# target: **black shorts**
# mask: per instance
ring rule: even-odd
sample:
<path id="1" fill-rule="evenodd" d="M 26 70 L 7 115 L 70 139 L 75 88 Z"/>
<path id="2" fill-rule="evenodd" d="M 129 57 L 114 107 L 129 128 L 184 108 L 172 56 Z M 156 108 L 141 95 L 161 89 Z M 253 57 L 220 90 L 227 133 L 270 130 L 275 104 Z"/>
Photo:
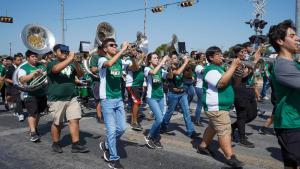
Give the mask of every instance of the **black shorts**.
<path id="1" fill-rule="evenodd" d="M 275 129 L 279 144 L 281 147 L 282 156 L 283 158 L 284 166 L 288 167 L 292 167 L 299 166 L 300 164 L 300 128 L 296 128 L 298 129 Z"/>
<path id="2" fill-rule="evenodd" d="M 128 92 L 129 92 L 134 104 L 136 104 L 140 105 L 142 102 L 143 87 L 127 87 Z"/>
<path id="3" fill-rule="evenodd" d="M 7 96 L 11 96 L 12 102 L 15 103 L 20 99 L 20 91 L 15 88 L 16 87 L 8 86 L 6 89 L 6 94 Z"/>
<path id="4" fill-rule="evenodd" d="M 24 99 L 25 106 L 27 110 L 28 113 L 32 115 L 36 114 L 40 114 L 42 112 L 46 111 L 47 107 L 48 107 L 47 104 L 47 97 L 45 96 L 36 96 L 32 97 L 28 97 Z"/>

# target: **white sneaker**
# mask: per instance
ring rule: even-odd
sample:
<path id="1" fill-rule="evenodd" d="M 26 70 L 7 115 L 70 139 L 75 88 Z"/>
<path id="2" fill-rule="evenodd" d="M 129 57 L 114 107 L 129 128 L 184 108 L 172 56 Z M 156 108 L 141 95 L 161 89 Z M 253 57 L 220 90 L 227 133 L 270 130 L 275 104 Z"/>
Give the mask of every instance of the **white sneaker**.
<path id="1" fill-rule="evenodd" d="M 265 96 L 264 98 L 263 96 L 263 100 L 269 100 L 269 97 Z"/>
<path id="2" fill-rule="evenodd" d="M 25 115 L 21 114 L 19 115 L 18 116 L 19 122 L 25 121 L 24 120 L 24 116 Z"/>

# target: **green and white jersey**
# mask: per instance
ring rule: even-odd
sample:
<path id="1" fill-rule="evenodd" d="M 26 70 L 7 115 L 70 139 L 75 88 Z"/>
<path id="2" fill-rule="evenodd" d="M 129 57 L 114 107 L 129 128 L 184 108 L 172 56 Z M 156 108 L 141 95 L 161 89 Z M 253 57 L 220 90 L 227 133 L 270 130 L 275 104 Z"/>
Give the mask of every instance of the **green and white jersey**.
<path id="1" fill-rule="evenodd" d="M 221 89 L 220 90 L 217 86 L 219 81 L 224 74 L 224 69 L 223 67 L 212 64 L 211 64 L 205 68 L 203 78 L 204 76 L 203 85 L 203 91 L 204 93 L 203 98 L 203 102 L 205 111 L 218 111 L 222 110 L 229 111 L 231 108 L 234 102 L 234 92 L 231 83 L 228 84 L 225 88 Z"/>
<path id="2" fill-rule="evenodd" d="M 145 96 L 149 98 L 160 99 L 164 97 L 163 89 L 163 85 L 162 80 L 165 79 L 166 79 L 167 73 L 168 72 L 162 69 L 161 69 L 154 75 L 149 74 L 149 71 L 154 69 L 154 68 L 150 66 L 151 67 L 145 67 L 144 72 L 144 74 L 147 80 L 147 96 Z"/>
<path id="3" fill-rule="evenodd" d="M 196 83 L 195 87 L 200 88 L 202 88 L 203 84 L 203 73 L 204 67 L 202 65 L 198 64 L 195 68 L 196 78 Z"/>
<path id="4" fill-rule="evenodd" d="M 115 99 L 120 98 L 122 97 L 121 92 L 121 86 L 122 70 L 123 70 L 122 66 L 126 66 L 126 63 L 120 59 L 118 59 L 115 63 L 115 64 L 110 67 L 104 67 L 103 65 L 107 60 L 108 62 L 108 58 L 104 57 L 101 57 L 99 60 L 98 65 L 100 81 L 99 91 L 100 99 Z"/>
<path id="5" fill-rule="evenodd" d="M 46 67 L 42 64 L 39 63 L 35 66 L 28 64 L 30 63 L 25 63 L 27 64 L 22 65 L 19 70 L 18 75 L 18 79 L 22 77 L 23 76 L 25 76 L 31 74 L 33 72 L 37 71 L 38 69 L 42 69 L 44 72 L 46 69 Z M 35 91 L 31 92 L 24 92 L 24 97 L 33 96 L 45 96 L 47 92 L 47 88 L 42 88 Z M 32 81 L 32 80 L 28 82 L 27 81 L 27 85 Z"/>
<path id="6" fill-rule="evenodd" d="M 126 79 L 126 87 L 142 87 L 144 82 L 144 66 L 140 66 L 140 68 L 136 71 L 134 71 L 128 70 L 128 67 L 132 65 L 132 61 L 131 58 L 127 58 L 125 62 L 126 62 L 127 66 L 125 69 L 127 70 Z"/>

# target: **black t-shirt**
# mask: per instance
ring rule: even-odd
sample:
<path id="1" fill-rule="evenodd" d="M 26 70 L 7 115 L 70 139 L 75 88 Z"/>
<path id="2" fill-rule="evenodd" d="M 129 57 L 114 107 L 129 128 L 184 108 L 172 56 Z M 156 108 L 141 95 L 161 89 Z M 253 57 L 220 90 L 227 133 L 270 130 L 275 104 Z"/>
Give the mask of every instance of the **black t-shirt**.
<path id="1" fill-rule="evenodd" d="M 13 74 L 16 69 L 14 65 L 12 65 L 8 66 L 8 67 L 5 71 L 5 78 L 12 80 L 13 76 Z M 12 86 L 14 85 L 10 84 L 6 83 L 7 86 Z"/>

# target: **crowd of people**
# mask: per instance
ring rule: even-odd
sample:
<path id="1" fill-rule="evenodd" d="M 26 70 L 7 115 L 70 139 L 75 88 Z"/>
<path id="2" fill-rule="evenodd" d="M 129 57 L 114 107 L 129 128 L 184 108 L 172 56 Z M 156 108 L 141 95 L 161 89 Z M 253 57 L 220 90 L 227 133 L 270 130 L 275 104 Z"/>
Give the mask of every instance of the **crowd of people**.
<path id="1" fill-rule="evenodd" d="M 82 112 L 80 104 L 77 99 L 76 85 L 82 85 L 81 79 L 85 74 L 91 78 L 91 92 L 95 101 L 97 118 L 106 125 L 106 139 L 98 144 L 104 158 L 110 168 L 123 168 L 117 149 L 118 143 L 126 128 L 126 117 L 125 104 L 131 114 L 131 126 L 133 130 L 143 131 L 143 127 L 139 121 L 142 103 L 147 103 L 153 119 L 153 123 L 144 139 L 147 146 L 151 149 L 162 149 L 161 134 L 168 132 L 168 126 L 174 112 L 181 112 L 185 123 L 186 135 L 192 139 L 198 138 L 201 133 L 197 132 L 194 125 L 204 127 L 201 117 L 202 109 L 209 121 L 200 143 L 196 148 L 198 153 L 213 156 L 214 152 L 209 147 L 215 135 L 217 135 L 219 145 L 224 154 L 227 164 L 234 167 L 241 167 L 245 164 L 237 158 L 232 147 L 232 139 L 237 140 L 239 145 L 249 148 L 254 148 L 255 146 L 246 135 L 246 124 L 252 122 L 258 115 L 257 103 L 267 98 L 266 92 L 270 86 L 272 88 L 271 101 L 274 106 L 272 115 L 258 131 L 263 134 L 267 133 L 267 128 L 274 122 L 275 132 L 282 152 L 284 167 L 289 168 L 297 168 L 300 164 L 300 109 L 299 105 L 300 69 L 299 60 L 295 60 L 294 56 L 299 50 L 299 37 L 295 34 L 296 29 L 289 19 L 271 27 L 268 36 L 270 45 L 274 48 L 278 56 L 275 62 L 265 62 L 259 69 L 264 53 L 264 43 L 254 50 L 250 42 L 234 45 L 231 49 L 231 56 L 224 57 L 221 49 L 216 46 L 211 46 L 204 52 L 193 51 L 190 55 L 186 54 L 180 54 L 175 51 L 170 51 L 168 55 L 162 56 L 154 52 L 146 54 L 138 50 L 127 42 L 123 42 L 119 51 L 115 38 L 106 38 L 98 48 L 97 53 L 91 56 L 89 71 L 85 70 L 76 54 L 70 51 L 68 45 L 56 44 L 51 51 L 41 56 L 33 51 L 29 50 L 25 53 L 26 61 L 22 63 L 24 57 L 20 52 L 12 57 L 2 58 L 1 73 L 0 80 L 4 83 L 1 89 L 1 96 L 7 110 L 11 110 L 20 122 L 24 121 L 23 107 L 27 110 L 30 135 L 30 141 L 37 143 L 41 138 L 38 129 L 39 120 L 42 114 L 49 112 L 53 120 L 51 127 L 52 145 L 52 150 L 57 153 L 64 153 L 60 143 L 62 124 L 68 122 L 72 142 L 71 153 L 85 153 L 89 151 L 87 147 L 79 142 L 79 122 L 82 117 Z M 48 85 L 33 91 L 23 91 L 18 89 L 13 82 L 14 72 L 18 68 L 16 78 L 22 85 L 29 85 L 32 80 L 44 74 L 48 79 Z M 257 76 L 263 74 L 263 86 L 261 92 L 258 92 Z M 196 110 L 191 113 L 190 105 L 195 95 L 197 96 Z M 231 122 L 230 113 L 234 109 L 236 113 L 236 122 Z"/>

